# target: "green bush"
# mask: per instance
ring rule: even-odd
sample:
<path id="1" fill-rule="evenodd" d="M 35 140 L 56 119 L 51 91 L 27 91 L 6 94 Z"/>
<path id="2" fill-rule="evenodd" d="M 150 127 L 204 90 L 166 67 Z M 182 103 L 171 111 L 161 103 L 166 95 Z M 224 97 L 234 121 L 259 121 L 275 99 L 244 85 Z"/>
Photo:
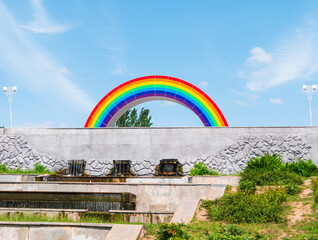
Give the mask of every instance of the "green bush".
<path id="1" fill-rule="evenodd" d="M 252 236 L 241 228 L 234 225 L 222 226 L 221 224 L 220 229 L 220 230 L 212 232 L 213 233 L 208 234 L 208 240 L 255 240 L 259 239 L 260 240 L 265 238 L 262 235 L 258 234 L 257 234 L 254 236 Z"/>
<path id="2" fill-rule="evenodd" d="M 255 182 L 247 180 L 242 180 L 244 181 L 240 181 L 239 184 L 240 190 L 243 191 L 250 193 L 255 193 L 256 189 L 256 185 Z"/>
<path id="3" fill-rule="evenodd" d="M 311 184 L 313 191 L 314 199 L 315 203 L 318 203 L 318 179 L 312 179 Z"/>
<path id="4" fill-rule="evenodd" d="M 8 173 L 9 171 L 9 170 L 6 165 L 7 164 L 0 164 L 0 173 Z"/>
<path id="5" fill-rule="evenodd" d="M 296 173 L 280 169 L 263 170 L 245 169 L 241 174 L 241 180 L 239 181 L 248 181 L 252 182 L 257 186 L 276 185 L 283 185 L 291 183 L 297 184 L 298 185 L 303 183 L 302 177 L 296 174 Z"/>
<path id="6" fill-rule="evenodd" d="M 199 163 L 195 163 L 194 167 L 190 169 L 189 175 L 191 176 L 204 175 L 217 175 L 219 174 L 215 171 L 208 168 L 207 164 L 205 164 L 202 162 L 197 162 Z"/>
<path id="7" fill-rule="evenodd" d="M 39 163 L 35 163 L 35 166 L 33 170 L 21 170 L 20 168 L 14 169 L 10 169 L 5 165 L 7 164 L 0 164 L 0 175 L 1 173 L 14 174 L 42 174 L 46 173 L 53 174 L 49 170 Z"/>
<path id="8" fill-rule="evenodd" d="M 39 163 L 35 163 L 35 167 L 34 169 L 35 173 L 42 173 L 40 174 L 46 173 L 50 173 L 50 171 L 42 165 Z"/>
<path id="9" fill-rule="evenodd" d="M 213 201 L 204 201 L 203 206 L 207 209 L 209 216 L 212 220 L 216 220 L 225 221 L 231 223 L 256 223 L 279 222 L 283 221 L 282 213 L 283 211 L 282 202 L 286 201 L 287 197 L 287 190 L 281 187 L 269 188 L 265 193 L 261 194 L 251 194 L 243 191 L 239 191 L 235 193 L 230 193 L 226 194 L 222 197 Z"/>
<path id="10" fill-rule="evenodd" d="M 294 195 L 300 192 L 301 190 L 301 188 L 297 185 L 294 183 L 290 183 L 286 185 L 285 188 L 287 189 L 287 193 L 290 195 Z"/>
<path id="11" fill-rule="evenodd" d="M 160 224 L 159 230 L 157 234 L 158 240 L 167 240 L 169 239 L 174 240 L 178 240 L 189 239 L 190 237 L 188 233 L 182 229 L 183 224 L 176 224 L 172 223 L 170 224 L 166 223 L 161 225 Z"/>
<path id="12" fill-rule="evenodd" d="M 318 236 L 316 235 L 310 235 L 306 236 L 303 238 L 301 239 L 304 240 L 318 240 Z"/>
<path id="13" fill-rule="evenodd" d="M 263 171 L 267 171 L 275 169 L 280 169 L 285 166 L 284 165 L 282 158 L 279 154 L 273 153 L 274 154 L 266 153 L 265 155 L 256 157 L 252 159 L 247 163 L 246 170 Z"/>
<path id="14" fill-rule="evenodd" d="M 287 169 L 296 173 L 299 175 L 306 177 L 311 177 L 309 176 L 317 175 L 318 171 L 318 169 L 316 165 L 312 163 L 312 160 L 310 159 L 307 161 L 301 160 L 303 159 L 298 158 L 295 162 L 287 163 L 286 164 L 286 169 Z"/>

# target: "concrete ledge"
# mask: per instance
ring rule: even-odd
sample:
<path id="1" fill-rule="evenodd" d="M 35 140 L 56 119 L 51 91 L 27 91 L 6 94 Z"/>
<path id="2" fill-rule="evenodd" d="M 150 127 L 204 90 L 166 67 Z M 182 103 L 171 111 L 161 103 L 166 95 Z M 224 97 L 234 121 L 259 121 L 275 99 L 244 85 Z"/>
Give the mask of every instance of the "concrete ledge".
<path id="1" fill-rule="evenodd" d="M 64 240 L 112 240 L 139 240 L 143 235 L 144 227 L 141 225 L 120 225 L 85 223 L 63 223 L 41 222 L 0 222 L 0 239 L 17 240 L 57 240 L 55 239 Z"/>
<path id="2" fill-rule="evenodd" d="M 160 224 L 170 222 L 174 214 L 174 212 L 157 212 L 137 211 L 116 210 L 110 210 L 109 213 L 115 219 L 120 219 L 125 222 L 130 223 L 145 223 Z"/>
<path id="3" fill-rule="evenodd" d="M 94 224 L 72 223 L 61 223 L 39 222 L 0 222 L 0 239 L 17 240 L 57 240 L 55 239 L 64 240 L 72 240 L 76 239 L 85 240 L 105 240 L 105 238 L 110 232 L 113 226 L 114 225 L 102 224 Z"/>
<path id="4" fill-rule="evenodd" d="M 191 176 L 193 177 L 189 177 L 189 182 L 191 182 L 193 184 L 207 184 L 220 185 L 224 185 L 224 184 L 232 186 L 238 186 L 239 184 L 240 177 L 238 176 Z"/>

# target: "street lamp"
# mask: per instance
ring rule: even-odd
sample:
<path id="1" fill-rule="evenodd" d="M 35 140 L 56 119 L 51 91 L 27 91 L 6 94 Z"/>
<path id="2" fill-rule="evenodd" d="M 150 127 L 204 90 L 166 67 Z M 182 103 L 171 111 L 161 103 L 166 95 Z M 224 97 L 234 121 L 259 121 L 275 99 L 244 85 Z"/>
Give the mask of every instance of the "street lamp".
<path id="1" fill-rule="evenodd" d="M 308 85 L 304 85 L 302 86 L 303 92 L 307 95 L 308 103 L 309 101 L 310 113 L 310 126 L 312 126 L 312 116 L 311 105 L 312 97 L 317 88 L 317 85 L 307 86 Z"/>
<path id="2" fill-rule="evenodd" d="M 13 97 L 17 90 L 17 87 L 13 86 L 15 87 L 3 87 L 3 91 L 6 96 L 7 96 L 9 105 L 10 105 L 10 125 L 12 129 L 12 113 L 11 106 L 13 99 Z"/>

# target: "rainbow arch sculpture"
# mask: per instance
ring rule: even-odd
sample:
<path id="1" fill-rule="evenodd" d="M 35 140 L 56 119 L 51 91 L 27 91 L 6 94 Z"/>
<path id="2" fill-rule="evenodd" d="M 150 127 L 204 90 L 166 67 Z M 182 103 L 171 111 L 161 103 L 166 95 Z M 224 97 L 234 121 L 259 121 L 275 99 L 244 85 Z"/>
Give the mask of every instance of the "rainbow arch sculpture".
<path id="1" fill-rule="evenodd" d="M 86 128 L 101 127 L 113 127 L 119 118 L 128 110 L 141 103 L 154 100 L 166 100 L 178 103 L 192 110 L 201 120 L 204 126 L 224 127 L 228 126 L 226 119 L 218 107 L 208 95 L 195 86 L 183 80 L 174 77 L 153 75 L 137 78 L 126 82 L 120 85 L 105 95 L 95 107 L 91 113 L 85 125 Z"/>

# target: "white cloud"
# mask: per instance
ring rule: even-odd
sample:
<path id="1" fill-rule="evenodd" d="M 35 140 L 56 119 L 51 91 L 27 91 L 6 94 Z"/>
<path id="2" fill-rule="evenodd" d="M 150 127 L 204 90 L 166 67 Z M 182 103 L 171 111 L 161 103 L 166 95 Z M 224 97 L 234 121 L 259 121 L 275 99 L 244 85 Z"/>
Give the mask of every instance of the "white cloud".
<path id="1" fill-rule="evenodd" d="M 200 83 L 199 83 L 202 88 L 206 88 L 208 86 L 208 82 L 206 81 L 200 81 Z"/>
<path id="2" fill-rule="evenodd" d="M 278 98 L 270 98 L 270 102 L 273 104 L 276 104 L 281 105 L 283 102 L 283 100 Z"/>
<path id="3" fill-rule="evenodd" d="M 61 98 L 83 109 L 87 110 L 92 108 L 93 102 L 87 94 L 69 79 L 70 74 L 65 66 L 61 66 L 51 57 L 49 53 L 38 45 L 32 37 L 23 31 L 10 14 L 0 0 L 0 55 L 0 62 L 3 67 L 3 69 L 15 77 L 15 83 L 22 85 L 31 90 L 41 92 L 47 95 Z"/>
<path id="4" fill-rule="evenodd" d="M 254 105 L 256 104 L 256 99 L 258 98 L 258 94 L 243 92 L 231 89 L 230 92 L 242 98 L 241 100 L 233 101 L 237 104 L 241 106 Z"/>
<path id="5" fill-rule="evenodd" d="M 246 107 L 248 104 L 245 102 L 241 100 L 237 100 L 239 101 L 235 101 L 235 103 L 241 106 Z"/>
<path id="6" fill-rule="evenodd" d="M 275 86 L 281 85 L 294 80 L 310 80 L 317 74 L 318 66 L 318 22 L 312 19 L 310 23 L 300 28 L 296 29 L 286 36 L 282 37 L 278 42 L 280 43 L 269 53 L 262 48 L 256 47 L 251 52 L 253 55 L 246 60 L 246 65 L 239 75 L 243 78 L 247 80 L 247 87 L 252 91 L 258 91 L 268 89 Z"/>
<path id="7" fill-rule="evenodd" d="M 273 58 L 271 54 L 267 53 L 264 49 L 259 47 L 256 47 L 251 50 L 251 52 L 252 56 L 247 59 L 247 62 L 255 64 L 258 63 L 264 64 L 262 63 L 268 63 L 272 62 Z"/>
<path id="8" fill-rule="evenodd" d="M 70 29 L 70 26 L 66 25 L 59 25 L 53 22 L 50 18 L 44 7 L 43 8 L 42 0 L 30 0 L 31 3 L 34 10 L 33 19 L 29 24 L 25 25 L 22 26 L 22 27 L 35 33 L 52 34 L 60 33 Z"/>
<path id="9" fill-rule="evenodd" d="M 114 70 L 112 72 L 113 75 L 131 75 L 128 72 L 127 66 L 126 65 L 123 61 L 123 57 L 120 55 L 123 55 L 119 53 L 115 51 L 116 52 L 112 52 L 112 56 L 110 57 L 112 61 L 114 66 Z"/>

